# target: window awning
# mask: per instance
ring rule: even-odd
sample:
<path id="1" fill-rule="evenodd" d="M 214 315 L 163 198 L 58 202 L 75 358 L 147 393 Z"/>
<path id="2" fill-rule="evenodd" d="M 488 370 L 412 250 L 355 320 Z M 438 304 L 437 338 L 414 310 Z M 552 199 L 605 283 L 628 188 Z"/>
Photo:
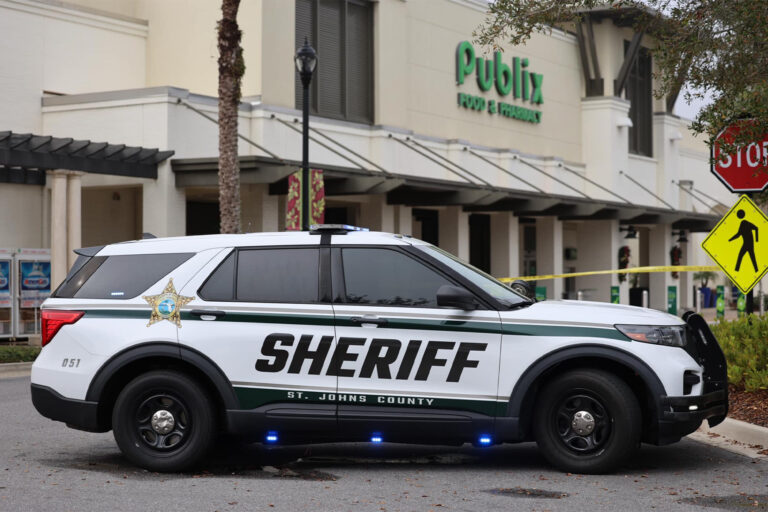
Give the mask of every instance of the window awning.
<path id="1" fill-rule="evenodd" d="M 9 131 L 0 131 L 0 182 L 44 185 L 45 181 L 45 170 L 64 169 L 91 173 L 157 179 L 157 165 L 173 155 L 174 151 L 160 151 L 159 149 L 74 139 L 30 134 L 20 134 Z"/>

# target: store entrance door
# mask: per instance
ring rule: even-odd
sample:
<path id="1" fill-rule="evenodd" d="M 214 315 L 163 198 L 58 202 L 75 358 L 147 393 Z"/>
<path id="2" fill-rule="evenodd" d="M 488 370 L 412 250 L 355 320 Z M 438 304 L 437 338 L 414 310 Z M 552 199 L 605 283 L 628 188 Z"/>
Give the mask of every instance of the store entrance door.
<path id="1" fill-rule="evenodd" d="M 491 264 L 491 219 L 489 214 L 473 214 L 469 216 L 470 242 L 470 264 L 490 274 Z"/>

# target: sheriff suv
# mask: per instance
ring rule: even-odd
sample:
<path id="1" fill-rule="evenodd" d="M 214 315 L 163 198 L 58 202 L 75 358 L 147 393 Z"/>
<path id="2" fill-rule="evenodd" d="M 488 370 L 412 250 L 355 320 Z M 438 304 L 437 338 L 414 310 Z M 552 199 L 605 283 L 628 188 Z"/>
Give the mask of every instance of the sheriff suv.
<path id="1" fill-rule="evenodd" d="M 319 226 L 310 231 L 149 239 L 78 250 L 78 260 L 42 310 L 43 348 L 32 369 L 31 397 L 41 415 L 93 433 L 112 430 L 118 446 L 131 462 L 154 471 L 179 471 L 201 462 L 217 434 L 233 434 L 247 441 L 288 444 L 346 441 L 492 445 L 535 440 L 548 461 L 567 472 L 606 472 L 627 460 L 642 441 L 659 445 L 675 442 L 708 419 L 711 426 L 722 422 L 728 406 L 724 355 L 704 320 L 694 313 L 682 319 L 649 309 L 590 302 L 532 300 L 437 247 L 406 236 L 357 230 L 344 226 Z"/>

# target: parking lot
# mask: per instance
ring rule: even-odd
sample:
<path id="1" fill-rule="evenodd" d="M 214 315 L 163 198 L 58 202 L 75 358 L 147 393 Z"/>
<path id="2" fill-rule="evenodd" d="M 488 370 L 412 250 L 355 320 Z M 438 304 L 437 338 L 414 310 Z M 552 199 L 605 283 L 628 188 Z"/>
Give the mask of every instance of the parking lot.
<path id="1" fill-rule="evenodd" d="M 768 462 L 764 459 L 752 459 L 690 440 L 662 448 L 644 446 L 637 457 L 615 474 L 607 476 L 566 475 L 550 468 L 531 443 L 488 448 L 345 444 L 262 449 L 259 445 L 245 446 L 222 442 L 208 464 L 193 474 L 155 474 L 130 466 L 117 449 L 111 434 L 92 434 L 72 430 L 39 416 L 29 400 L 29 378 L 0 379 L 0 473 L 0 511 L 158 510 L 171 511 L 304 510 L 593 510 L 700 510 L 704 507 L 731 510 L 768 510 Z"/>

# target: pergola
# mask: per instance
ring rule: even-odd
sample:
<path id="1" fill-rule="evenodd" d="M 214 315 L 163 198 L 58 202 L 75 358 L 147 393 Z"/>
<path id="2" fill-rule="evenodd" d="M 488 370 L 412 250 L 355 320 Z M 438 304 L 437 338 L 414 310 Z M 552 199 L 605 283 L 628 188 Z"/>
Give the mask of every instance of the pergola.
<path id="1" fill-rule="evenodd" d="M 173 155 L 174 151 L 164 151 L 154 148 L 75 139 L 0 131 L 0 183 L 9 183 L 44 186 L 49 177 L 51 181 L 51 260 L 52 283 L 57 284 L 65 277 L 68 268 L 74 261 L 75 255 L 73 251 L 81 246 L 81 178 L 84 173 L 90 173 L 153 179 L 157 179 L 157 165 Z"/>

